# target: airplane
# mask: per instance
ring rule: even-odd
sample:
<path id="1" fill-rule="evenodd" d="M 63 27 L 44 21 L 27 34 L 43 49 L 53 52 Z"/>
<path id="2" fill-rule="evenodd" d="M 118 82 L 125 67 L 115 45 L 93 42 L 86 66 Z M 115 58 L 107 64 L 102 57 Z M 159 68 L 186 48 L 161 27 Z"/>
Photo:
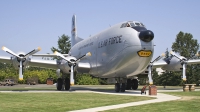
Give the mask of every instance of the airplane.
<path id="1" fill-rule="evenodd" d="M 77 36 L 76 20 L 76 16 L 74 14 L 72 18 L 71 44 L 71 48 L 68 55 L 63 55 L 55 51 L 55 56 L 58 56 L 62 59 L 57 60 L 58 71 L 57 69 L 57 75 L 60 71 L 70 74 L 70 78 L 61 79 L 63 78 L 58 78 L 57 85 L 57 90 L 61 90 L 63 83 L 64 79 L 65 85 L 65 89 L 69 91 L 70 85 L 74 85 L 74 70 L 80 73 L 88 73 L 96 77 L 105 78 L 116 78 L 117 83 L 115 85 L 115 91 L 117 92 L 121 91 L 124 92 L 126 88 L 125 89 L 125 85 L 131 86 L 131 82 L 134 83 L 133 89 L 138 89 L 138 80 L 134 77 L 145 70 L 152 58 L 153 54 L 154 46 L 153 42 L 154 34 L 152 31 L 146 29 L 145 25 L 138 21 L 127 21 L 114 25 L 103 31 L 95 35 L 83 40 Z M 36 54 L 32 56 L 41 56 L 48 57 L 48 54 Z M 128 83 L 126 84 L 128 78 Z"/>
<path id="2" fill-rule="evenodd" d="M 56 73 L 59 77 L 57 80 L 57 90 L 62 90 L 64 85 L 65 90 L 69 90 L 70 86 L 74 85 L 74 76 L 76 72 L 81 73 L 88 73 L 95 77 L 106 78 L 116 78 L 115 89 L 116 92 L 125 92 L 126 89 L 132 89 L 136 90 L 138 87 L 138 83 L 137 76 L 143 73 L 147 69 L 149 81 L 149 84 L 153 84 L 152 76 L 151 72 L 153 67 L 166 67 L 175 65 L 172 62 L 168 63 L 162 60 L 161 62 L 158 60 L 161 60 L 163 56 L 158 56 L 155 60 L 151 62 L 153 56 L 154 50 L 154 45 L 153 41 L 154 37 L 154 33 L 150 30 L 147 30 L 146 26 L 142 23 L 138 21 L 127 21 L 119 23 L 108 28 L 93 36 L 91 36 L 85 39 L 84 40 L 77 36 L 76 15 L 73 15 L 72 20 L 71 43 L 71 48 L 68 54 L 62 54 L 56 51 L 52 54 L 34 54 L 31 56 L 50 57 L 60 57 L 56 60 L 35 60 L 33 59 L 29 60 L 29 66 L 37 66 L 39 67 L 55 69 Z M 177 64 L 180 64 L 180 61 L 175 60 Z M 1 61 L 8 61 L 4 59 L 1 59 Z M 70 78 L 63 75 L 67 74 Z M 62 73 L 62 76 L 59 74 Z"/>

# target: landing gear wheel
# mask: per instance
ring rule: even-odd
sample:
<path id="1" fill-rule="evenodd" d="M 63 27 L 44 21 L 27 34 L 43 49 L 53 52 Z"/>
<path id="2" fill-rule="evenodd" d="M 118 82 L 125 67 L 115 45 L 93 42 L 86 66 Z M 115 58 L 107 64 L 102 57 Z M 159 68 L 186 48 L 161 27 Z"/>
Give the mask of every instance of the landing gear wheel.
<path id="1" fill-rule="evenodd" d="M 57 80 L 57 84 L 56 87 L 57 85 L 57 90 L 61 90 L 62 88 L 63 82 L 61 78 L 58 78 Z"/>
<path id="2" fill-rule="evenodd" d="M 121 88 L 121 92 L 125 92 L 125 86 L 126 88 L 125 83 L 122 83 L 121 86 L 120 90 Z"/>
<path id="3" fill-rule="evenodd" d="M 65 80 L 65 90 L 69 90 L 70 88 L 70 80 L 71 79 L 67 78 Z"/>
<path id="4" fill-rule="evenodd" d="M 115 85 L 115 91 L 118 92 L 120 91 L 120 85 L 121 84 L 117 83 Z"/>
<path id="5" fill-rule="evenodd" d="M 131 88 L 131 79 L 127 79 L 126 90 L 130 90 Z"/>
<path id="6" fill-rule="evenodd" d="M 132 79 L 132 85 L 133 83 L 132 88 L 134 90 L 138 89 L 138 80 L 136 79 Z"/>

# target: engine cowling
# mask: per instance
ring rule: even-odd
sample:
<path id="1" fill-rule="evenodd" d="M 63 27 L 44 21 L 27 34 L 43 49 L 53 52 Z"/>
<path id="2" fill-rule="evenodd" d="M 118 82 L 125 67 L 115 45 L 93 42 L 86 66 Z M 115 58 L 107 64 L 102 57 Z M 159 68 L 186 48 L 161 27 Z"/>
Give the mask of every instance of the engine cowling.
<path id="1" fill-rule="evenodd" d="M 169 63 L 161 68 L 164 70 L 173 71 L 181 71 L 182 69 L 182 62 L 180 61 L 181 60 L 175 57 L 173 57 L 169 60 L 164 60 L 167 62 L 165 63 Z M 184 60 L 185 58 L 181 56 L 180 58 Z"/>
<path id="2" fill-rule="evenodd" d="M 15 69 L 19 70 L 19 69 L 20 63 L 19 65 L 20 61 L 18 58 L 19 57 L 12 56 L 11 59 L 13 65 Z M 26 68 L 27 67 L 30 60 L 30 58 L 24 58 L 22 62 L 23 68 Z M 21 53 L 20 55 L 22 55 Z"/>

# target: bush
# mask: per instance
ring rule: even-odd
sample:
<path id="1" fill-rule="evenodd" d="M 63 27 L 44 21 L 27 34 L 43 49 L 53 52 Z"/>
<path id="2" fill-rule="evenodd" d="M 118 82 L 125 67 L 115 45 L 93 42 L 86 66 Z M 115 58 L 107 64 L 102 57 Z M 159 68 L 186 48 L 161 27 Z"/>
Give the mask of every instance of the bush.
<path id="1" fill-rule="evenodd" d="M 78 85 L 99 85 L 99 81 L 98 78 L 93 78 L 88 74 L 77 74 L 76 76 L 75 83 Z"/>

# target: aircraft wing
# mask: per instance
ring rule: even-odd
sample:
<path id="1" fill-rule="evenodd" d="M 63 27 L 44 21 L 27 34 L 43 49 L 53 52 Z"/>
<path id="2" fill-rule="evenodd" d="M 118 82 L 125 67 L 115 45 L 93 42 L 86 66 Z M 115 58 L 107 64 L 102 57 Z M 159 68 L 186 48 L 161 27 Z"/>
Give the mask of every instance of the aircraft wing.
<path id="1" fill-rule="evenodd" d="M 30 59 L 29 66 L 33 66 L 38 67 L 45 68 L 58 69 L 57 65 L 56 60 L 31 60 Z"/>
<path id="2" fill-rule="evenodd" d="M 188 60 L 187 63 L 188 64 L 200 64 L 200 59 L 196 59 L 192 60 Z"/>
<path id="3" fill-rule="evenodd" d="M 9 57 L 1 57 L 0 55 L 0 62 L 5 63 L 12 63 L 11 58 Z"/>
<path id="4" fill-rule="evenodd" d="M 153 64 L 153 68 L 160 68 L 165 65 L 166 65 L 168 64 L 164 61 L 157 61 L 159 62 L 154 62 Z"/>
<path id="5" fill-rule="evenodd" d="M 55 54 L 35 54 L 31 56 L 40 57 L 57 57 L 57 55 Z M 67 54 L 61 54 L 64 55 L 65 57 L 69 55 Z"/>

